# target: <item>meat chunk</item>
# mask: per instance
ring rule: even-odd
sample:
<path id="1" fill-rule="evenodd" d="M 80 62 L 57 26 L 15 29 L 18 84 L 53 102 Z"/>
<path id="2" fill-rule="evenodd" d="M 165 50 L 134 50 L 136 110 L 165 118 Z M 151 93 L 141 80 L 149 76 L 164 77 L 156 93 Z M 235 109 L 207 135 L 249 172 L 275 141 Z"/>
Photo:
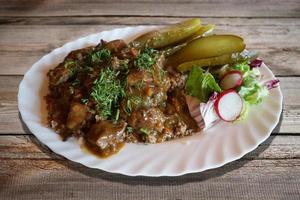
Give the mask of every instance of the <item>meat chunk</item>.
<path id="1" fill-rule="evenodd" d="M 82 49 L 71 51 L 68 55 L 64 60 L 65 61 L 61 63 L 55 68 L 50 70 L 47 75 L 49 78 L 49 85 L 53 85 L 55 86 L 65 82 L 69 80 L 75 73 L 78 68 L 75 63 L 75 61 L 81 61 L 83 57 L 91 52 L 93 48 L 91 47 L 87 47 Z"/>
<path id="2" fill-rule="evenodd" d="M 118 143 L 122 143 L 124 141 L 125 133 L 124 135 L 125 129 L 127 124 L 123 121 L 120 121 L 116 123 L 111 122 L 113 121 L 104 120 L 96 123 L 92 125 L 89 131 L 86 136 L 87 141 L 97 146 L 101 149 L 103 150 L 108 148 L 113 152 L 116 148 Z"/>
<path id="3" fill-rule="evenodd" d="M 156 107 L 156 108 L 145 109 L 141 109 L 134 111 L 131 115 L 128 120 L 129 125 L 134 128 L 135 132 L 139 132 L 139 135 L 133 135 L 139 138 L 137 139 L 146 143 L 158 143 L 174 138 L 183 137 L 183 136 L 191 134 L 193 131 L 190 126 L 190 125 L 185 122 L 181 115 L 175 112 L 170 115 L 166 114 L 160 109 Z M 135 141 L 133 139 L 129 138 L 129 142 Z"/>
<path id="4" fill-rule="evenodd" d="M 128 120 L 129 125 L 135 129 L 136 131 L 140 132 L 140 138 L 146 142 L 151 143 L 156 143 L 158 139 L 160 133 L 162 133 L 164 128 L 164 124 L 167 118 L 162 111 L 158 108 L 151 108 L 149 109 L 141 109 L 134 111 L 131 115 Z"/>
<path id="5" fill-rule="evenodd" d="M 88 114 L 88 110 L 86 106 L 82 104 L 78 103 L 73 103 L 71 106 L 70 111 L 68 115 L 67 122 L 67 127 L 72 130 L 77 130 L 81 128 L 81 127 L 84 123 L 87 118 Z"/>
<path id="6" fill-rule="evenodd" d="M 162 55 L 158 61 L 154 64 L 148 69 L 139 69 L 137 68 L 131 69 L 127 77 L 127 96 L 121 103 L 121 116 L 123 119 L 127 119 L 128 114 L 138 109 L 143 108 L 160 107 L 164 107 L 166 103 L 167 97 L 167 92 L 170 87 L 170 82 L 169 78 L 166 74 L 162 67 L 163 57 Z"/>
<path id="7" fill-rule="evenodd" d="M 133 70 L 128 74 L 127 81 L 127 85 L 130 86 L 134 86 L 139 83 L 141 82 L 145 83 L 149 83 L 149 84 L 153 82 L 153 78 L 151 72 L 145 71 Z"/>
<path id="8" fill-rule="evenodd" d="M 127 45 L 124 40 L 120 40 L 120 39 L 118 40 L 114 40 L 109 42 L 105 44 L 105 47 L 113 53 L 117 53 L 119 52 L 126 47 L 127 47 Z"/>
<path id="9" fill-rule="evenodd" d="M 49 71 L 47 75 L 48 75 L 49 79 L 50 85 L 55 85 L 55 86 L 62 83 L 66 82 L 72 75 L 72 71 L 69 69 L 64 67 L 64 63 L 61 63 L 58 67 L 54 69 Z"/>
<path id="10" fill-rule="evenodd" d="M 158 108 L 152 108 L 148 109 L 142 109 L 134 111 L 129 118 L 128 121 L 131 126 L 137 129 L 144 128 L 146 128 L 150 130 L 154 130 L 160 132 L 162 131 L 164 120 L 165 122 L 166 118 L 163 112 Z"/>
<path id="11" fill-rule="evenodd" d="M 168 101 L 167 108 L 168 115 L 169 114 L 177 113 L 180 119 L 186 124 L 188 129 L 192 129 L 195 131 L 199 131 L 196 121 L 194 120 L 190 114 L 186 101 L 186 98 L 183 92 L 178 90 L 174 90 L 168 97 Z"/>

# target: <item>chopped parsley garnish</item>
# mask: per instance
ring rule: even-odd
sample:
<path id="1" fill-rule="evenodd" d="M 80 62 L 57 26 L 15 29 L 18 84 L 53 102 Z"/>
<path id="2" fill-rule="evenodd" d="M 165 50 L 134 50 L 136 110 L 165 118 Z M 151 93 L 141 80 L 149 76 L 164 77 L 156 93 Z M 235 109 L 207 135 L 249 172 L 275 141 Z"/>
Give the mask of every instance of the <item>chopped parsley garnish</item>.
<path id="1" fill-rule="evenodd" d="M 150 130 L 147 128 L 140 128 L 140 131 L 146 135 L 150 135 Z"/>
<path id="2" fill-rule="evenodd" d="M 78 63 L 73 60 L 66 60 L 64 64 L 64 68 L 66 68 L 69 72 L 70 77 L 71 77 L 75 76 L 78 72 L 79 70 Z"/>
<path id="3" fill-rule="evenodd" d="M 123 59 L 125 60 L 119 60 L 119 61 L 121 68 L 121 69 L 126 70 L 128 70 L 128 66 L 129 60 L 127 59 Z"/>
<path id="4" fill-rule="evenodd" d="M 80 83 L 81 82 L 77 79 L 76 79 L 70 84 L 73 86 L 79 85 Z"/>
<path id="5" fill-rule="evenodd" d="M 125 110 L 125 111 L 128 115 L 132 115 L 131 114 L 133 107 L 133 106 L 136 107 L 140 106 L 142 104 L 142 100 L 141 96 L 133 95 L 129 96 L 128 95 L 127 104 Z"/>
<path id="6" fill-rule="evenodd" d="M 117 121 L 119 120 L 120 114 L 120 109 L 117 109 L 116 112 L 114 120 Z"/>
<path id="7" fill-rule="evenodd" d="M 118 73 L 113 70 L 109 67 L 108 67 L 101 71 L 99 79 L 95 80 L 91 95 L 94 99 L 96 101 L 97 105 L 96 105 L 100 116 L 104 119 L 119 119 L 118 115 L 119 115 L 117 110 L 119 107 L 120 99 L 124 97 L 125 95 L 125 90 L 124 86 L 121 81 L 117 78 Z"/>
<path id="8" fill-rule="evenodd" d="M 125 111 L 127 114 L 127 115 L 131 115 L 132 109 L 131 101 L 129 100 L 127 100 L 127 102 L 126 106 Z"/>
<path id="9" fill-rule="evenodd" d="M 126 128 L 128 133 L 132 133 L 134 129 L 132 129 L 134 128 L 130 126 L 126 126 L 128 127 Z"/>
<path id="10" fill-rule="evenodd" d="M 68 69 L 71 67 L 75 67 L 73 66 L 77 63 L 73 60 L 66 60 L 64 64 L 64 67 Z"/>
<path id="11" fill-rule="evenodd" d="M 135 66 L 139 68 L 141 70 L 145 70 L 150 68 L 150 66 L 151 68 L 154 63 L 155 65 L 155 62 L 150 55 L 142 53 L 143 54 L 140 54 L 136 60 L 134 62 Z"/>
<path id="12" fill-rule="evenodd" d="M 86 98 L 82 98 L 81 101 L 83 104 L 87 104 L 89 100 Z"/>
<path id="13" fill-rule="evenodd" d="M 159 51 L 152 48 L 145 48 L 143 51 L 143 53 L 145 53 L 151 56 L 151 57 L 155 57 L 158 56 L 159 52 Z"/>
<path id="14" fill-rule="evenodd" d="M 152 69 L 152 66 L 157 62 L 158 56 L 159 55 L 158 51 L 150 48 L 145 48 L 143 52 L 141 52 L 139 56 L 135 59 L 134 64 L 138 69 L 143 70 L 148 70 Z"/>
<path id="15" fill-rule="evenodd" d="M 69 87 L 70 94 L 74 94 L 74 88 L 71 84 Z"/>
<path id="16" fill-rule="evenodd" d="M 142 81 L 138 81 L 135 85 L 135 86 L 138 90 L 142 90 L 145 86 L 145 84 L 144 80 L 140 80 Z"/>
<path id="17" fill-rule="evenodd" d="M 166 73 L 166 71 L 165 70 L 160 68 L 159 79 L 160 83 L 161 82 L 164 80 Z"/>
<path id="18" fill-rule="evenodd" d="M 129 97 L 129 99 L 133 104 L 137 106 L 138 105 L 142 103 L 142 99 L 141 96 L 133 95 Z"/>
<path id="19" fill-rule="evenodd" d="M 110 60 L 111 58 L 111 54 L 110 50 L 109 50 L 105 48 L 102 49 L 98 51 L 93 52 L 91 55 L 91 61 L 94 63 L 98 63 Z"/>

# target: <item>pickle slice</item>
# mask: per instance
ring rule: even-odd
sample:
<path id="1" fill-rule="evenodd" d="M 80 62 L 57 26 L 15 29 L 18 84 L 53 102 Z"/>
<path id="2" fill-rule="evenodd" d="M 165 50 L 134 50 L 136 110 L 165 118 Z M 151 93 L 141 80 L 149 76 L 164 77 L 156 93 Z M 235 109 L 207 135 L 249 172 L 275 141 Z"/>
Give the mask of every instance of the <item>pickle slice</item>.
<path id="1" fill-rule="evenodd" d="M 187 38 L 186 42 L 189 42 L 197 38 L 203 37 L 207 36 L 212 33 L 215 28 L 215 24 L 208 24 L 203 26 L 191 36 Z"/>
<path id="2" fill-rule="evenodd" d="M 211 36 L 203 37 L 192 41 L 172 55 L 168 57 L 167 64 L 175 67 L 182 63 L 200 59 L 213 57 L 220 56 L 228 54 L 237 53 L 242 51 L 246 48 L 242 38 L 234 35 L 213 35 Z"/>
<path id="3" fill-rule="evenodd" d="M 201 59 L 188 62 L 183 63 L 178 66 L 177 69 L 177 70 L 181 72 L 185 72 L 191 70 L 193 66 L 202 67 L 209 67 L 221 65 L 234 63 L 235 59 L 233 58 L 232 54 L 227 54 L 223 55 L 215 57 Z"/>
<path id="4" fill-rule="evenodd" d="M 201 28 L 201 20 L 196 18 L 193 19 L 189 19 L 174 25 L 168 26 L 159 30 L 155 30 L 144 34 L 135 39 L 133 42 L 135 44 L 140 48 L 148 47 L 152 48 L 159 49 L 178 42 L 192 35 Z"/>
<path id="5" fill-rule="evenodd" d="M 197 38 L 206 36 L 212 32 L 215 27 L 215 25 L 213 24 L 208 24 L 204 26 L 203 26 L 195 33 L 187 38 L 183 41 L 180 41 L 178 42 L 179 44 L 172 45 L 163 49 L 165 52 L 165 56 L 167 57 L 173 54 L 178 51 L 182 48 L 188 44 L 186 43 L 188 43 Z"/>

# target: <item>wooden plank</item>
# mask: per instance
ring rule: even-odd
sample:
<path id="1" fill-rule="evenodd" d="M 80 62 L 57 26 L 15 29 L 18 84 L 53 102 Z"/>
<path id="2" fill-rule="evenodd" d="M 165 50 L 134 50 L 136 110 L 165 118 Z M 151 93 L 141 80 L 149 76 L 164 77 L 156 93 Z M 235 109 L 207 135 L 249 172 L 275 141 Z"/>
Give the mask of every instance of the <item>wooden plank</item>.
<path id="1" fill-rule="evenodd" d="M 22 77 L 20 76 L 0 76 L 0 134 L 21 134 L 28 133 L 28 131 L 25 131 L 22 127 L 18 112 L 17 103 L 17 97 L 18 85 Z M 284 98 L 284 103 L 283 110 L 282 119 L 279 126 L 272 133 L 287 134 L 299 134 L 300 132 L 300 96 L 300 88 L 298 87 L 300 83 L 300 79 L 297 77 L 279 77 L 282 90 Z"/>
<path id="2" fill-rule="evenodd" d="M 300 3 L 296 0 L 285 0 L 287 1 L 273 0 L 258 1 L 252 0 L 245 1 L 231 0 L 230 2 L 221 0 L 209 1 L 205 0 L 201 1 L 193 0 L 182 1 L 178 0 L 161 1 L 139 0 L 114 1 L 108 0 L 96 1 L 98 0 L 87 1 L 81 0 L 73 1 L 69 0 L 61 1 L 42 1 L 30 0 L 25 3 L 20 0 L 10 0 L 12 1 L 0 0 L 0 15 L 3 16 L 92 16 L 109 16 L 113 15 L 124 16 L 189 16 L 229 17 L 300 17 Z"/>
<path id="3" fill-rule="evenodd" d="M 190 18 L 188 17 L 181 16 L 171 17 L 162 17 L 158 16 L 154 17 L 140 16 L 128 16 L 124 17 L 118 16 L 61 16 L 39 17 L 12 17 L 0 16 L 0 25 L 129 25 L 133 26 L 136 25 L 162 25 L 173 24 L 178 22 Z M 214 23 L 218 26 L 221 25 L 244 26 L 250 26 L 254 27 L 263 25 L 266 26 L 293 26 L 298 25 L 299 27 L 300 22 L 295 18 L 276 18 L 252 17 L 243 18 L 239 17 L 222 17 L 218 18 L 214 17 L 200 17 L 203 24 L 208 23 Z"/>
<path id="4" fill-rule="evenodd" d="M 108 199 L 160 199 L 164 200 L 171 199 L 193 199 L 197 200 L 202 199 L 261 199 L 269 200 L 284 199 L 299 199 L 300 195 L 300 159 L 277 160 L 240 160 L 226 165 L 220 168 L 199 173 L 191 174 L 178 177 L 161 177 L 157 178 L 143 177 L 129 177 L 121 175 L 107 173 L 100 170 L 90 169 L 74 163 L 68 162 L 48 160 L 28 160 L 2 159 L 0 167 L 0 195 L 9 199 Z"/>
<path id="5" fill-rule="evenodd" d="M 10 199 L 60 199 L 64 198 L 71 199 L 75 198 L 94 199 L 96 198 L 107 199 L 184 199 L 188 195 L 190 199 L 225 198 L 254 199 L 296 199 L 300 197 L 300 143 L 299 136 L 272 136 L 268 139 L 255 150 L 238 160 L 219 168 L 203 172 L 186 175 L 174 178 L 170 177 L 151 178 L 143 177 L 129 177 L 121 175 L 108 173 L 100 170 L 90 169 L 79 164 L 74 163 L 52 153 L 47 149 L 40 146 L 36 139 L 32 136 L 0 136 L 0 196 L 4 196 Z M 101 190 L 101 192 L 92 192 Z M 118 195 L 122 194 L 122 198 Z"/>
<path id="6" fill-rule="evenodd" d="M 242 2 L 235 0 L 224 2 L 220 0 L 214 1 L 202 1 L 192 0 L 182 1 L 176 0 L 162 1 L 153 3 L 149 0 L 124 0 L 112 2 L 108 0 L 74 1 L 42 1 L 30 0 L 25 2 L 20 0 L 5 1 L 0 0 L 0 16 L 9 16 L 0 18 L 0 131 L 0 198 L 9 199 L 193 199 L 300 199 L 300 135 L 299 108 L 300 96 L 298 87 L 300 79 L 296 77 L 284 77 L 280 78 L 285 100 L 281 126 L 273 132 L 281 135 L 272 136 L 255 150 L 239 160 L 214 170 L 172 178 L 166 177 L 157 178 L 137 177 L 128 177 L 87 168 L 83 166 L 64 159 L 41 146 L 35 137 L 31 135 L 13 135 L 25 133 L 19 121 L 16 96 L 21 76 L 1 76 L 5 74 L 10 75 L 22 75 L 36 61 L 43 55 L 60 46 L 66 42 L 91 33 L 126 25 L 147 24 L 167 24 L 179 20 L 176 16 L 180 15 L 184 17 L 195 16 L 212 16 L 213 18 L 204 18 L 209 22 L 214 22 L 220 27 L 219 32 L 230 32 L 241 35 L 245 38 L 249 47 L 260 51 L 261 57 L 271 66 L 276 74 L 282 76 L 300 76 L 300 47 L 299 33 L 300 29 L 300 2 L 296 0 L 281 1 L 277 0 L 258 1 L 254 0 Z M 223 16 L 234 17 L 239 16 L 243 18 L 218 18 Z M 11 16 L 27 16 L 25 17 L 10 17 Z"/>
<path id="7" fill-rule="evenodd" d="M 160 24 L 173 23 L 181 19 L 163 18 L 159 18 L 152 22 L 150 18 L 132 18 L 128 19 L 112 18 L 97 18 L 101 24 L 94 25 L 95 19 L 89 18 L 79 21 L 77 26 L 75 21 L 82 18 L 57 18 L 46 21 L 49 25 L 38 25 L 45 22 L 39 18 L 23 19 L 14 23 L 11 18 L 2 19 L 0 31 L 0 56 L 0 74 L 7 74 L 11 75 L 18 74 L 23 74 L 41 57 L 52 50 L 68 42 L 89 34 L 124 26 L 119 24 L 127 23 L 131 25 L 144 24 Z M 216 33 L 230 33 L 240 35 L 245 38 L 247 48 L 258 51 L 267 64 L 271 66 L 275 74 L 280 75 L 300 75 L 300 59 L 300 42 L 299 38 L 300 32 L 300 21 L 294 18 L 284 19 L 236 19 L 211 18 L 203 19 L 204 23 L 215 23 L 217 27 Z"/>
<path id="8" fill-rule="evenodd" d="M 65 159 L 54 153 L 46 147 L 41 143 L 32 135 L 21 135 L 17 136 L 11 135 L 0 135 L 0 160 L 3 159 L 48 159 L 65 160 Z M 264 142 L 255 150 L 249 153 L 242 158 L 248 160 L 255 159 L 300 159 L 300 136 L 280 136 L 272 136 Z"/>
<path id="9" fill-rule="evenodd" d="M 0 25 L 162 25 L 173 24 L 182 20 L 189 19 L 189 17 L 175 16 L 177 17 L 164 17 L 130 16 L 125 17 L 115 16 L 61 16 L 39 17 L 10 17 L 0 16 Z M 260 25 L 273 26 L 280 25 L 284 26 L 299 25 L 299 20 L 296 18 L 280 18 L 272 19 L 274 18 L 254 17 L 243 18 L 239 17 L 222 17 L 218 18 L 214 17 L 200 17 L 203 24 L 212 22 L 218 25 L 226 24 L 229 25 L 259 26 Z"/>

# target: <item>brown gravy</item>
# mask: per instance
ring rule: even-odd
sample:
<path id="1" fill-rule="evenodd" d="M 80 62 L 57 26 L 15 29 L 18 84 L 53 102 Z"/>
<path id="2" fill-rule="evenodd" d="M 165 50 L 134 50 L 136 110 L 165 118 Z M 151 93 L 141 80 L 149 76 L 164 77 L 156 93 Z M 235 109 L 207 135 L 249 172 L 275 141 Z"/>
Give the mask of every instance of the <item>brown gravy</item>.
<path id="1" fill-rule="evenodd" d="M 84 151 L 94 155 L 100 158 L 107 158 L 115 154 L 116 154 L 124 147 L 125 143 L 123 142 L 117 143 L 114 149 L 108 148 L 107 148 L 103 150 L 99 148 L 99 147 L 84 140 L 81 146 L 81 149 Z"/>

